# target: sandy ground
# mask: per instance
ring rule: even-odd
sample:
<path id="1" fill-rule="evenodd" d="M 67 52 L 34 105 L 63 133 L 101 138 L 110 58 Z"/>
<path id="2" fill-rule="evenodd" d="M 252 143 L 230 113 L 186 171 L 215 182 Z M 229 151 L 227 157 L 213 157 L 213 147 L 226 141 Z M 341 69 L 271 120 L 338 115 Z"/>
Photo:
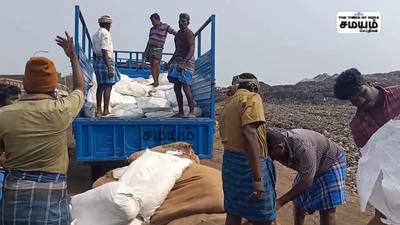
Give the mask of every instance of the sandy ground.
<path id="1" fill-rule="evenodd" d="M 359 198 L 353 194 L 347 192 L 347 203 L 343 206 L 338 208 L 336 215 L 337 221 L 337 225 L 366 225 L 373 216 L 372 211 L 364 213 L 360 211 L 359 202 Z M 282 195 L 286 192 L 291 188 L 292 182 L 297 172 L 285 167 L 278 163 L 275 163 L 276 167 L 277 177 L 277 184 L 276 189 L 278 197 Z M 289 225 L 293 224 L 292 204 L 288 204 L 281 209 L 278 213 L 278 217 L 277 221 L 282 225 Z M 202 164 L 216 168 L 221 169 L 221 166 L 223 151 L 219 149 L 220 145 L 216 142 L 213 159 L 202 159 L 201 162 Z M 306 217 L 306 225 L 315 225 L 319 224 L 319 213 L 314 214 Z"/>
<path id="2" fill-rule="evenodd" d="M 373 214 L 371 212 L 363 213 L 360 210 L 358 197 L 353 194 L 348 193 L 347 203 L 343 206 L 338 208 L 337 213 L 337 225 L 363 225 L 368 223 Z M 68 175 L 68 179 L 69 191 L 71 195 L 78 194 L 90 189 L 90 183 L 89 179 L 90 175 L 90 169 L 89 165 L 81 162 L 76 162 L 72 149 L 70 168 Z M 280 196 L 290 189 L 295 173 L 295 172 L 277 163 L 276 165 L 277 177 L 277 195 Z M 222 165 L 222 158 L 223 152 L 219 143 L 215 143 L 215 147 L 213 159 L 202 159 L 201 163 L 205 165 L 220 169 Z M 288 225 L 293 224 L 292 211 L 292 207 L 289 203 L 278 212 L 278 222 L 283 225 Z M 319 224 L 319 216 L 317 212 L 316 214 L 307 217 L 306 224 L 309 225 Z"/>

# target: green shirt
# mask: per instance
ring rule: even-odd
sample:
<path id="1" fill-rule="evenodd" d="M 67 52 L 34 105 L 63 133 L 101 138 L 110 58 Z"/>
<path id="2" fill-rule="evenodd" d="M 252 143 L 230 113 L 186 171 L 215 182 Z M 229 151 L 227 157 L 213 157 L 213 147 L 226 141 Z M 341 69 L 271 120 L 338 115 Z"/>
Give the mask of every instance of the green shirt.
<path id="1" fill-rule="evenodd" d="M 84 102 L 84 96 L 81 90 L 74 90 L 68 97 L 57 99 L 49 99 L 47 95 L 28 95 L 24 97 L 17 103 L 4 107 L 0 108 L 0 152 L 4 151 L 6 154 L 6 160 L 4 164 L 6 169 L 17 169 L 29 171 L 41 171 L 45 172 L 66 174 L 68 167 L 69 161 L 67 145 L 67 131 L 73 120 L 79 114 Z M 47 98 L 48 99 L 38 100 L 31 100 L 37 98 Z"/>

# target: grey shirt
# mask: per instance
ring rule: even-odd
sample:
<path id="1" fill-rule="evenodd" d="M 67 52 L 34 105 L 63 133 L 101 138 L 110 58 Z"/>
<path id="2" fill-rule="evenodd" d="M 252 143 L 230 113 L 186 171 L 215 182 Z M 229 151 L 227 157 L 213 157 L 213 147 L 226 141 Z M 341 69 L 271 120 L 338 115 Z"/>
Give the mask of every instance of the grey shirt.
<path id="1" fill-rule="evenodd" d="M 342 148 L 319 133 L 314 131 L 303 129 L 295 129 L 287 131 L 284 135 L 286 136 L 286 144 L 289 154 L 289 160 L 285 165 L 297 171 L 301 176 L 312 176 L 316 178 L 322 175 L 331 167 L 338 162 L 338 156 L 343 151 Z"/>

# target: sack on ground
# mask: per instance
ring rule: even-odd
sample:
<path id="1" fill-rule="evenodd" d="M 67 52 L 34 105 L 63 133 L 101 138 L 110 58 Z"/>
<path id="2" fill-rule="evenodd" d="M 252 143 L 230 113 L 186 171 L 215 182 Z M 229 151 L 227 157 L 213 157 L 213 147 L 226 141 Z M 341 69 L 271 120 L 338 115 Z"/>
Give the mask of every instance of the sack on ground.
<path id="1" fill-rule="evenodd" d="M 135 191 L 131 187 L 120 182 L 111 182 L 94 189 L 92 189 L 84 193 L 72 196 L 71 201 L 71 207 L 72 205 L 71 214 L 72 220 L 76 220 L 76 225 L 113 225 L 128 224 L 136 218 L 140 210 L 141 206 L 140 200 L 134 196 Z"/>
<path id="2" fill-rule="evenodd" d="M 150 149 L 150 150 L 154 152 L 165 153 L 173 154 L 181 158 L 186 158 L 192 160 L 195 164 L 200 164 L 200 160 L 198 156 L 195 153 L 191 144 L 184 142 L 177 142 L 169 144 L 168 144 L 155 147 Z M 140 157 L 146 150 L 141 151 L 131 154 L 128 158 L 128 162 L 130 163 L 134 161 Z"/>
<path id="3" fill-rule="evenodd" d="M 191 160 L 181 158 L 168 154 L 164 154 L 147 150 L 138 159 L 131 163 L 123 174 L 119 181 L 124 183 L 131 187 L 136 196 L 141 200 L 142 206 L 140 213 L 144 220 L 148 221 L 155 211 L 162 204 L 177 180 L 181 177 L 182 173 L 192 162 Z"/>
<path id="4" fill-rule="evenodd" d="M 176 219 L 198 214 L 207 213 L 215 214 L 216 213 L 224 213 L 224 200 L 222 184 L 222 177 L 221 172 L 213 168 L 198 164 L 192 164 L 183 172 L 182 176 L 178 179 L 173 188 L 164 202 L 151 218 L 151 225 L 164 225 Z"/>

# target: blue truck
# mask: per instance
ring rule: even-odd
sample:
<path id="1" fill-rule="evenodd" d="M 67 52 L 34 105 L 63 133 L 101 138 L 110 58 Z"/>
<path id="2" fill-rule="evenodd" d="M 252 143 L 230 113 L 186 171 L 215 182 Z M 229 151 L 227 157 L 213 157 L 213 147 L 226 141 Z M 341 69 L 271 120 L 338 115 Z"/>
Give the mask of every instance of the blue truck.
<path id="1" fill-rule="evenodd" d="M 195 71 L 191 88 L 195 99 L 196 105 L 202 109 L 202 117 L 194 118 L 146 118 L 132 119 L 114 118 L 100 119 L 86 118 L 80 115 L 75 119 L 73 125 L 76 141 L 76 153 L 78 161 L 93 162 L 115 161 L 124 160 L 134 152 L 161 145 L 182 141 L 192 144 L 195 152 L 200 158 L 211 158 L 213 153 L 213 142 L 215 122 L 215 15 L 211 15 L 195 34 L 197 47 L 195 67 Z M 94 73 L 92 61 L 93 49 L 90 35 L 81 10 L 77 4 L 75 8 L 75 49 L 80 61 L 86 80 L 93 79 Z M 116 50 L 115 55 L 115 61 L 119 70 L 130 77 L 138 77 L 149 78 L 150 72 L 143 58 L 143 52 L 137 51 L 128 51 Z M 205 52 L 202 48 L 202 37 L 205 33 L 210 35 L 211 47 Z M 160 71 L 166 72 L 163 63 Z M 172 53 L 163 53 L 167 58 Z"/>

